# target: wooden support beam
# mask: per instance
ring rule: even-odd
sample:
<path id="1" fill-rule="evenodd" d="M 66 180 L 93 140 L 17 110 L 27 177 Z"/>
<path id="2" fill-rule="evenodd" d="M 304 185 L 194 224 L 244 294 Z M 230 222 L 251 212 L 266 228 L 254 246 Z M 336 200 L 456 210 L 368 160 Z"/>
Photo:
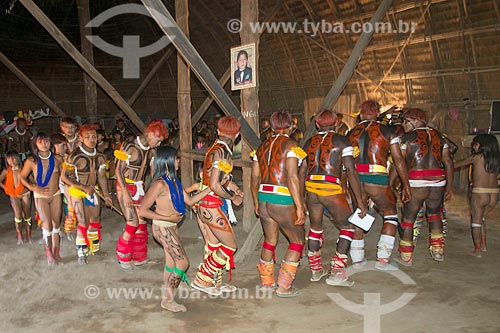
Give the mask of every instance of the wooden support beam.
<path id="1" fill-rule="evenodd" d="M 93 46 L 89 40 L 84 37 L 92 34 L 91 28 L 86 26 L 90 21 L 90 17 L 89 0 L 76 0 L 77 4 L 81 46 L 82 54 L 90 64 L 94 65 L 93 54 Z M 98 120 L 97 107 L 97 87 L 95 82 L 85 73 L 83 73 L 83 78 L 85 93 L 85 105 L 87 113 L 89 117 L 89 122 L 94 122 Z"/>
<path id="2" fill-rule="evenodd" d="M 371 40 L 374 32 L 374 28 L 371 32 L 363 32 L 359 38 L 350 56 L 340 74 L 320 106 L 320 108 L 331 108 L 347 85 L 353 74 L 357 65 L 363 54 L 364 50 Z M 383 18 L 386 14 L 393 1 L 391 0 L 383 0 L 374 14 L 370 21 L 373 26 Z M 312 136 L 315 130 L 315 122 L 312 120 L 305 132 L 303 142 Z"/>
<path id="3" fill-rule="evenodd" d="M 133 106 L 139 97 L 147 86 L 163 65 L 174 52 L 174 48 L 169 48 L 162 56 L 147 75 L 146 76 L 134 93 L 127 102 L 130 106 Z"/>
<path id="4" fill-rule="evenodd" d="M 65 117 L 66 115 L 52 100 L 39 89 L 37 85 L 30 80 L 20 69 L 16 66 L 0 51 L 0 61 L 24 84 L 43 102 L 48 106 L 51 111 L 53 111 L 62 117 Z"/>
<path id="5" fill-rule="evenodd" d="M 225 114 L 235 116 L 241 123 L 241 132 L 242 136 L 254 150 L 260 145 L 260 140 L 258 136 L 242 116 L 240 112 L 223 88 L 218 82 L 216 78 L 202 58 L 186 36 L 182 32 L 178 25 L 176 24 L 168 10 L 160 0 L 141 0 L 161 29 L 171 40 L 174 45 L 195 74 L 220 107 Z"/>
<path id="6" fill-rule="evenodd" d="M 208 96 L 201 105 L 196 112 L 192 115 L 191 120 L 191 127 L 194 128 L 199 121 L 200 121 L 203 116 L 208 110 L 211 104 L 213 103 L 214 99 L 210 96 Z M 219 80 L 219 83 L 224 87 L 229 80 L 231 76 L 231 69 L 230 66 Z M 179 148 L 179 137 L 177 137 L 172 144 L 173 147 L 177 149 Z"/>
<path id="7" fill-rule="evenodd" d="M 195 113 L 193 114 L 192 119 L 192 127 L 195 127 L 197 123 L 198 123 L 209 108 L 212 103 L 213 103 L 214 99 L 210 96 L 208 96 L 201 105 Z M 229 67 L 222 76 L 219 80 L 220 85 L 223 87 L 225 86 L 231 77 L 231 68 Z"/>
<path id="8" fill-rule="evenodd" d="M 240 39 L 242 45 L 253 43 L 255 44 L 255 63 L 257 68 L 254 70 L 253 79 L 256 80 L 256 87 L 241 90 L 240 93 L 241 112 L 244 118 L 255 132 L 259 134 L 259 77 L 257 72 L 259 57 L 259 34 L 252 32 L 250 27 L 252 22 L 258 22 L 259 11 L 258 10 L 258 0 L 246 0 L 241 2 L 240 12 L 241 24 Z M 254 209 L 255 205 L 249 191 L 251 187 L 251 168 L 243 168 L 243 186 L 242 190 L 246 192 L 243 201 L 243 229 L 248 232 L 251 230 L 256 220 Z M 246 142 L 242 142 L 241 157 L 242 161 L 251 161 L 250 156 L 251 148 Z"/>
<path id="9" fill-rule="evenodd" d="M 179 127 L 180 151 L 186 151 L 192 148 L 191 106 L 190 85 L 190 68 L 181 55 L 177 52 L 177 90 L 178 112 Z M 177 25 L 185 36 L 189 39 L 189 15 L 188 0 L 175 0 L 175 12 Z M 181 167 L 180 165 L 182 179 L 185 183 L 190 184 L 193 182 L 193 164 L 191 159 L 181 157 Z"/>
<path id="10" fill-rule="evenodd" d="M 54 24 L 32 0 L 19 0 L 23 5 L 47 31 L 66 52 L 100 87 L 126 115 L 140 131 L 145 131 L 145 125 L 135 112 L 119 94 L 116 90 L 102 75 L 93 65 L 88 62 L 85 58 Z"/>

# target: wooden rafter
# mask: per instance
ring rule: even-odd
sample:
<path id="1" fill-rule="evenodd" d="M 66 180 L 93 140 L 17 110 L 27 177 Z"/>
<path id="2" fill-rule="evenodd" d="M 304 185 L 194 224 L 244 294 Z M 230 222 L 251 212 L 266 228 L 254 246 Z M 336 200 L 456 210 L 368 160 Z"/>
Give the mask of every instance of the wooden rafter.
<path id="1" fill-rule="evenodd" d="M 145 130 L 145 125 L 135 112 L 120 95 L 117 91 L 92 64 L 89 63 L 85 58 L 55 25 L 32 0 L 19 0 L 23 5 L 47 31 L 66 52 L 105 92 L 127 116 L 137 128 L 141 131 Z"/>
<path id="2" fill-rule="evenodd" d="M 36 84 L 32 81 L 13 63 L 0 51 L 0 61 L 24 84 L 43 102 L 53 111 L 63 118 L 67 115 L 46 95 L 40 90 Z"/>
<path id="3" fill-rule="evenodd" d="M 133 106 L 144 90 L 160 69 L 163 65 L 174 52 L 174 48 L 169 48 L 161 57 L 146 76 L 139 86 L 127 102 L 130 106 Z"/>

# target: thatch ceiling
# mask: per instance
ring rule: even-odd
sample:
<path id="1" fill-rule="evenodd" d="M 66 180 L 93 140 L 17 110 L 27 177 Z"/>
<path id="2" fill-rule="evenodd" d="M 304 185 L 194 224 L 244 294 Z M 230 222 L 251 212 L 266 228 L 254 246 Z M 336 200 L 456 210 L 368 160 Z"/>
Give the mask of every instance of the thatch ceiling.
<path id="1" fill-rule="evenodd" d="M 396 0 L 386 16 L 386 21 L 420 22 L 411 38 L 407 42 L 408 34 L 375 34 L 343 95 L 349 97 L 353 106 L 367 98 L 376 98 L 384 104 L 422 104 L 445 108 L 454 105 L 463 105 L 465 99 L 472 105 L 485 105 L 491 100 L 500 98 L 500 84 L 497 78 L 500 71 L 500 5 L 498 0 L 433 0 L 427 13 L 422 14 L 430 1 Z M 332 33 L 320 33 L 315 35 L 282 33 L 262 33 L 260 42 L 259 89 L 261 113 L 266 114 L 275 109 L 287 107 L 297 114 L 302 112 L 305 100 L 324 97 L 342 69 L 360 34 Z M 1 1 L 0 50 L 68 114 L 84 114 L 84 90 L 81 70 L 17 0 Z M 239 45 L 239 35 L 228 32 L 227 21 L 240 17 L 240 1 L 189 0 L 190 39 L 216 76 L 220 77 L 229 65 L 229 48 Z M 281 1 L 259 1 L 260 21 L 273 13 L 272 22 L 341 21 L 348 25 L 355 21 L 367 22 L 380 3 L 380 0 L 285 0 Z M 177 109 L 176 58 L 175 51 L 135 104 L 133 108 L 141 114 L 174 117 Z M 151 44 L 163 36 L 153 20 L 139 15 L 122 15 L 109 20 L 94 32 L 110 43 L 121 45 L 123 34 L 141 35 L 141 45 Z M 141 60 L 141 79 L 122 79 L 122 60 L 94 48 L 94 61 L 96 66 L 125 99 L 129 98 L 166 49 Z M 76 47 L 80 48 L 80 37 L 76 1 L 39 0 L 35 2 Z M 43 105 L 6 67 L 0 66 L 1 111 L 28 108 L 34 109 Z M 192 74 L 192 96 L 193 110 L 200 106 L 208 93 Z M 91 18 L 118 4 L 141 2 L 110 0 L 106 1 L 91 1 Z M 101 115 L 119 113 L 118 109 L 101 90 L 98 97 L 98 110 Z M 175 1 L 163 1 L 173 15 Z M 237 105 L 240 93 L 227 90 Z M 212 107 L 211 113 L 217 112 L 216 107 Z"/>

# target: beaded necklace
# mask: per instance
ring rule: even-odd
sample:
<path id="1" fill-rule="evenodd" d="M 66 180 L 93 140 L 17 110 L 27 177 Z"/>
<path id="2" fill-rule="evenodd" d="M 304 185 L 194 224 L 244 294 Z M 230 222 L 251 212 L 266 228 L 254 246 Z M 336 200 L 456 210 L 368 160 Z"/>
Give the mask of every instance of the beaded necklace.
<path id="1" fill-rule="evenodd" d="M 50 180 L 53 173 L 55 164 L 55 160 L 51 152 L 49 152 L 49 156 L 47 157 L 43 157 L 39 154 L 38 156 L 39 158 L 37 162 L 37 170 L 36 181 L 38 186 L 41 187 L 46 187 L 48 184 Z M 43 167 L 42 160 L 46 160 L 48 159 L 49 160 L 49 164 L 47 172 L 44 180 L 42 180 L 43 172 Z"/>

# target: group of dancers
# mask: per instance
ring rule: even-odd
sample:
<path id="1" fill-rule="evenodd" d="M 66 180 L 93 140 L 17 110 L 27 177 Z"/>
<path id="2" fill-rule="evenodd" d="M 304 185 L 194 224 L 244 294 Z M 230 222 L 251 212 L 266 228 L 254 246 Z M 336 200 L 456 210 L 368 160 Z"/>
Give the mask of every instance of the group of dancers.
<path id="1" fill-rule="evenodd" d="M 429 226 L 429 252 L 434 261 L 443 261 L 445 237 L 443 230 L 444 201 L 451 198 L 454 168 L 472 166 L 471 226 L 475 257 L 486 250 L 485 216 L 495 207 L 499 192 L 497 177 L 500 171 L 500 151 L 497 139 L 493 135 L 481 134 L 473 138 L 472 155 L 455 164 L 452 157 L 457 147 L 440 132 L 428 126 L 426 113 L 418 108 L 404 111 L 402 124 L 390 124 L 379 119 L 380 107 L 376 100 L 361 103 L 358 124 L 344 135 L 337 133 L 337 113 L 324 109 L 314 118 L 318 133 L 301 145 L 288 136 L 294 125 L 289 111 L 277 111 L 269 118 L 272 132 L 251 155 L 253 160 L 250 192 L 265 235 L 258 267 L 261 288 L 284 298 L 300 295 L 300 291 L 292 286 L 305 245 L 311 274 L 310 281 L 317 282 L 327 275 L 326 284 L 351 287 L 355 282 L 345 272 L 350 258 L 352 265 L 362 266 L 365 262 L 364 230 L 350 222 L 349 218 L 358 207 L 361 219 L 367 214 L 370 201 L 383 218 L 383 226 L 378 243 L 376 268 L 382 270 L 398 270 L 397 262 L 405 266 L 412 266 L 419 217 L 425 215 Z M 219 118 L 217 125 L 218 137 L 205 154 L 200 183 L 184 188 L 178 178 L 179 158 L 176 149 L 161 144 L 168 138 L 168 132 L 161 121 L 151 121 L 143 134 L 125 142 L 114 153 L 116 165 L 116 197 L 126 223 L 116 245 L 116 258 L 121 269 L 130 272 L 148 263 L 148 220 L 152 221 L 153 238 L 164 248 L 165 260 L 162 308 L 175 312 L 185 312 L 187 307 L 174 301 L 175 292 L 182 281 L 188 282 L 189 262 L 176 226 L 186 214 L 185 205 L 192 206 L 205 241 L 203 261 L 198 267 L 190 287 L 215 296 L 236 291 L 236 287 L 223 281 L 223 272 L 233 269 L 237 242 L 230 220 L 233 205 L 241 205 L 244 193 L 233 181 L 233 145 L 240 132 L 240 122 L 233 116 Z M 99 255 L 101 236 L 100 204 L 112 205 L 106 174 L 106 158 L 96 150 L 97 134 L 95 125 L 83 124 L 76 133 L 76 124 L 61 122 L 61 134 L 50 136 L 40 133 L 34 137 L 34 153 L 23 162 L 17 152 L 6 154 L 7 167 L 0 175 L 3 188 L 10 197 L 19 241 L 22 222 L 26 222 L 28 240 L 31 232 L 30 213 L 22 210 L 22 204 L 30 202 L 29 193 L 33 191 L 36 209 L 40 220 L 48 263 L 52 265 L 62 260 L 59 253 L 62 194 L 67 198 L 68 213 L 77 223 L 76 250 L 78 263 L 85 265 L 90 255 Z M 325 214 L 340 232 L 328 269 L 323 264 L 321 252 L 324 245 L 323 218 Z M 276 276 L 276 247 L 281 229 L 289 244 Z M 399 232 L 399 256 L 391 258 Z M 396 204 L 398 196 L 404 205 L 399 219 Z M 72 232 L 72 224 L 66 217 L 64 231 Z M 144 186 L 149 168 L 151 180 L 148 190 Z M 307 236 L 305 226 L 307 215 L 309 220 Z"/>

